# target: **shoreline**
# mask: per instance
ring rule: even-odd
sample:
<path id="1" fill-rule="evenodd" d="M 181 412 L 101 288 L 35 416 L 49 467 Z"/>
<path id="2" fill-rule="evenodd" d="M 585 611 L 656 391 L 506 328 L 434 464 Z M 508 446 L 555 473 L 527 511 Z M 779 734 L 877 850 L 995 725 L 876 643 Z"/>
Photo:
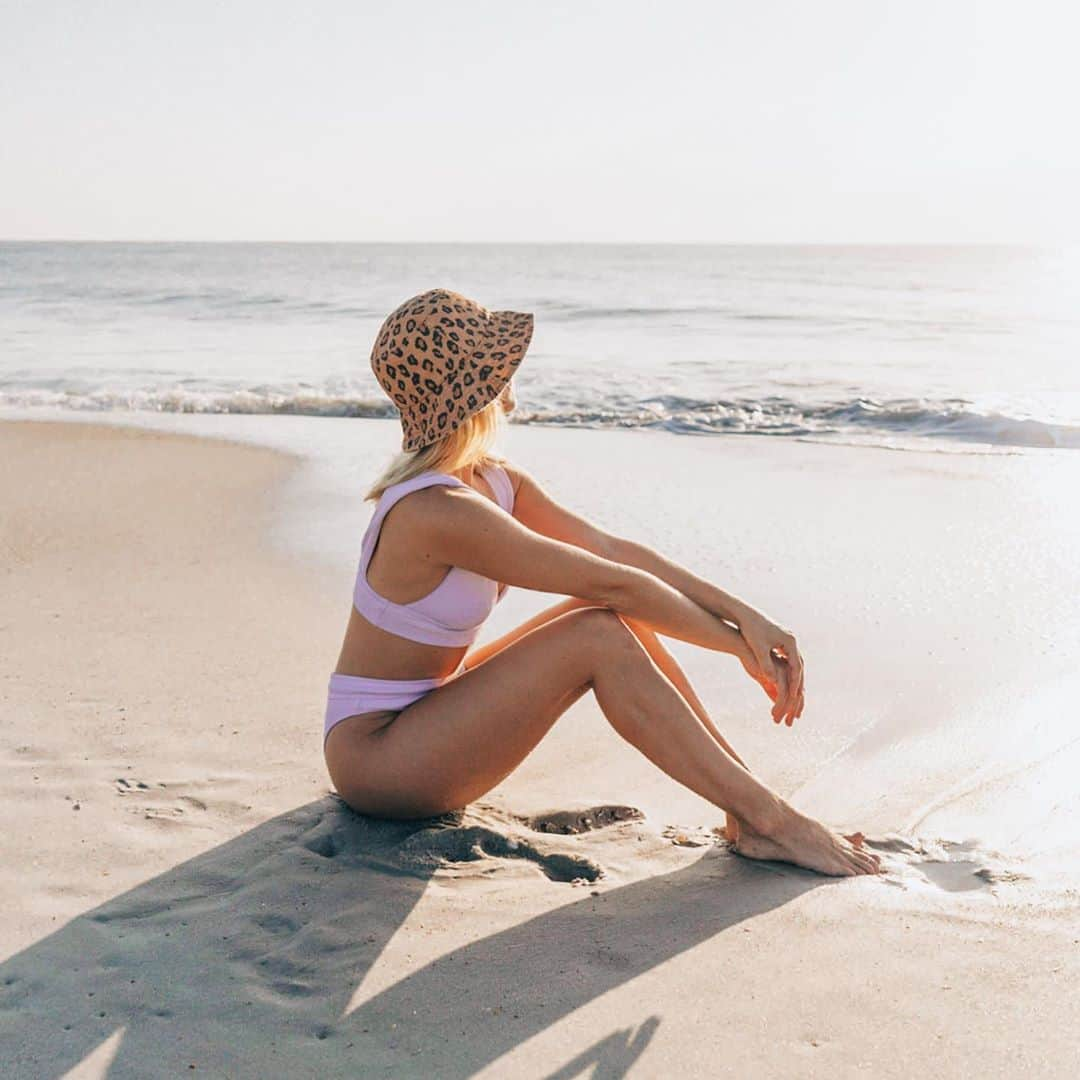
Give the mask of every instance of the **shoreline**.
<path id="1" fill-rule="evenodd" d="M 995 442 L 937 435 L 903 437 L 893 444 L 873 440 L 883 438 L 882 433 L 865 433 L 861 439 L 854 433 L 827 435 L 815 433 L 771 433 L 763 431 L 677 432 L 658 427 L 564 425 L 510 421 L 511 428 L 546 432 L 589 433 L 606 436 L 636 434 L 651 438 L 715 440 L 724 446 L 744 442 L 785 443 L 841 449 L 876 450 L 908 454 L 930 454 L 963 457 L 1071 457 L 1077 452 L 1071 447 Z M 248 424 L 257 426 L 276 421 L 319 422 L 344 424 L 371 423 L 393 430 L 399 430 L 396 417 L 361 416 L 357 417 L 283 412 L 176 411 L 151 409 L 82 409 L 49 404 L 20 405 L 0 404 L 0 423 L 25 421 L 81 423 L 179 432 L 185 425 Z M 201 427 L 200 437 L 216 438 L 210 427 Z M 255 439 L 256 435 L 250 433 L 239 437 L 244 442 Z"/>
<path id="2" fill-rule="evenodd" d="M 4 603 L 0 810 L 20 827 L 4 832 L 0 898 L 7 914 L 0 986 L 0 1037 L 17 1050 L 12 1076 L 56 1075 L 84 1060 L 111 1061 L 115 1075 L 171 1076 L 193 1064 L 213 1075 L 350 1075 L 362 1070 L 445 1076 L 547 1075 L 578 1061 L 641 1075 L 913 1075 L 1072 1075 L 1072 987 L 1080 973 L 1075 888 L 1046 905 L 1041 881 L 1008 876 L 1023 864 L 986 862 L 972 849 L 919 850 L 916 836 L 888 834 L 891 880 L 828 879 L 779 864 L 752 864 L 710 840 L 703 808 L 613 739 L 591 705 L 576 706 L 509 780 L 463 813 L 428 823 L 376 823 L 352 813 L 332 794 L 320 752 L 322 696 L 347 614 L 347 562 L 303 562 L 271 537 L 283 492 L 305 474 L 303 461 L 274 450 L 120 425 L 0 421 L 0 448 L 19 465 L 1 479 Z M 864 457 L 838 458 L 737 455 L 711 462 L 717 490 L 752 491 L 783 476 L 859 496 L 832 502 L 830 521 L 814 522 L 792 491 L 787 505 L 803 515 L 798 537 L 761 540 L 769 502 L 754 520 L 734 520 L 719 503 L 673 512 L 667 500 L 688 486 L 708 459 L 701 447 L 677 447 L 655 467 L 683 471 L 672 492 L 652 488 L 660 547 L 696 551 L 685 530 L 717 531 L 739 592 L 752 579 L 760 596 L 791 596 L 794 577 L 820 583 L 790 604 L 813 647 L 817 721 L 780 742 L 761 703 L 724 668 L 716 713 L 769 768 L 770 785 L 807 791 L 880 782 L 872 747 L 897 771 L 906 745 L 887 724 L 859 737 L 867 717 L 844 712 L 847 700 L 866 702 L 866 673 L 848 672 L 848 644 L 862 634 L 855 556 L 915 573 L 911 498 L 955 499 L 954 477 L 891 472 L 878 504 L 868 504 Z M 559 441 L 561 433 L 511 433 L 523 458 L 550 462 L 553 486 L 614 523 L 640 518 L 641 507 L 571 485 L 575 447 L 602 447 L 602 435 Z M 575 835 L 544 832 L 532 817 L 614 800 L 646 811 Z M 1002 498 L 996 479 L 968 461 L 963 492 L 972 522 Z M 883 554 L 842 532 L 887 511 L 895 548 Z M 711 686 L 712 657 L 681 649 L 696 685 Z M 805 616 L 825 595 L 832 606 L 815 637 Z M 933 667 L 906 700 L 929 705 Z M 518 597 L 506 619 L 538 606 L 535 595 Z M 897 613 L 882 647 L 910 632 Z M 788 570 L 781 554 L 798 542 L 802 563 Z M 883 599 L 903 595 L 903 581 L 877 586 Z M 363 436 L 368 474 L 380 441 Z M 847 807 L 863 816 L 870 796 Z"/>

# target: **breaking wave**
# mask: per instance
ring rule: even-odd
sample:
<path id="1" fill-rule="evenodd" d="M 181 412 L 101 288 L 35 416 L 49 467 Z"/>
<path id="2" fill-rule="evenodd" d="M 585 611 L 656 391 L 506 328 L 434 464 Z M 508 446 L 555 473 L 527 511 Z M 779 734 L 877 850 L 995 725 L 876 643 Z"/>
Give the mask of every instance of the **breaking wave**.
<path id="1" fill-rule="evenodd" d="M 707 400 L 668 394 L 634 401 L 606 401 L 598 394 L 597 400 L 565 403 L 551 409 L 518 407 L 513 416 L 514 423 L 572 427 L 658 429 L 677 434 L 706 435 L 748 434 L 790 436 L 886 435 L 916 440 L 929 437 L 1006 446 L 1080 449 L 1080 427 L 975 410 L 966 399 L 876 399 L 862 396 L 846 400 L 806 403 L 782 396 Z M 195 389 L 175 385 L 141 390 L 114 390 L 76 385 L 0 386 L 0 407 L 50 406 L 86 411 L 135 411 L 298 415 L 345 418 L 396 418 L 398 410 L 384 398 L 326 391 L 310 386 L 257 386 L 246 388 Z"/>

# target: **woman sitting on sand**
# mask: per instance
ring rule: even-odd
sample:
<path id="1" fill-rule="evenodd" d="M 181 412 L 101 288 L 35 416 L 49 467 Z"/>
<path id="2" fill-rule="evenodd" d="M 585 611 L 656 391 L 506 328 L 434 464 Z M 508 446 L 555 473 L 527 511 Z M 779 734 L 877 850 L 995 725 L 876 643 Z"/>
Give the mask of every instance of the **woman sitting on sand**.
<path id="1" fill-rule="evenodd" d="M 642 545 L 612 536 L 556 503 L 529 474 L 489 452 L 503 418 L 515 405 L 510 381 L 532 340 L 532 314 L 489 310 L 455 292 L 437 288 L 408 300 L 384 320 L 371 354 L 371 368 L 402 416 L 403 453 L 366 495 L 377 503 L 363 540 L 348 627 L 328 692 L 323 753 L 339 796 L 362 814 L 401 818 L 427 817 L 463 807 L 500 783 L 529 753 L 562 714 L 590 688 L 613 729 L 672 777 L 727 812 L 726 837 L 743 856 L 788 861 L 832 876 L 880 872 L 880 858 L 864 848 L 861 832 L 845 836 L 800 813 L 751 774 L 712 722 L 659 633 L 734 655 L 774 702 L 773 719 L 790 725 L 803 711 L 803 665 L 793 637 L 747 605 Z M 494 642 L 469 651 L 484 621 L 509 585 L 568 596 Z"/>

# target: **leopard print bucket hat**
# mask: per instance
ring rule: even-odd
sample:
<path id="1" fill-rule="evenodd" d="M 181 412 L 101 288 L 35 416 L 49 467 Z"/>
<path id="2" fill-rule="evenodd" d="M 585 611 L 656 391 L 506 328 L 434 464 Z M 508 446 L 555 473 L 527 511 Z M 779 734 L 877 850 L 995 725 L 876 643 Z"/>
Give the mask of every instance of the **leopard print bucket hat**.
<path id="1" fill-rule="evenodd" d="M 402 451 L 418 450 L 458 427 L 462 422 L 495 399 L 520 365 L 532 339 L 534 314 L 509 311 L 491 311 L 460 294 L 439 287 L 407 300 L 387 317 L 379 331 L 371 354 L 371 367 L 379 383 L 401 413 Z"/>

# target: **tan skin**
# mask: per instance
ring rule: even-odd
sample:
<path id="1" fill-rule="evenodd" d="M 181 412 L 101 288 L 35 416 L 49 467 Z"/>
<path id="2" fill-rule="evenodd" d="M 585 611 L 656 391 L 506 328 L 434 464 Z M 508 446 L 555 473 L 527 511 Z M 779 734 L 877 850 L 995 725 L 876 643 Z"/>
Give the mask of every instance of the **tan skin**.
<path id="1" fill-rule="evenodd" d="M 774 701 L 773 720 L 790 726 L 804 707 L 802 662 L 793 638 L 751 608 L 642 545 L 612 536 L 554 501 L 526 471 L 506 465 L 515 493 L 512 516 L 501 509 L 479 470 L 458 473 L 466 487 L 433 486 L 405 495 L 386 513 L 367 575 L 373 590 L 397 603 L 410 603 L 432 591 L 454 564 L 511 585 L 567 596 L 496 640 L 479 646 L 437 646 L 411 641 L 374 626 L 353 608 L 335 671 L 387 680 L 450 676 L 464 656 L 465 670 L 403 710 L 370 712 L 346 718 L 333 728 L 324 745 L 327 768 L 338 794 L 357 811 L 374 816 L 419 818 L 462 807 L 491 790 L 516 768 L 565 711 L 590 689 L 611 726 L 670 776 L 726 811 L 728 840 L 747 857 L 788 861 L 828 875 L 880 873 L 880 858 L 864 847 L 862 833 L 844 835 L 799 812 L 755 777 L 713 723 L 685 674 L 657 634 L 663 634 L 733 655 Z M 490 406 L 510 412 L 514 406 L 512 384 Z"/>

